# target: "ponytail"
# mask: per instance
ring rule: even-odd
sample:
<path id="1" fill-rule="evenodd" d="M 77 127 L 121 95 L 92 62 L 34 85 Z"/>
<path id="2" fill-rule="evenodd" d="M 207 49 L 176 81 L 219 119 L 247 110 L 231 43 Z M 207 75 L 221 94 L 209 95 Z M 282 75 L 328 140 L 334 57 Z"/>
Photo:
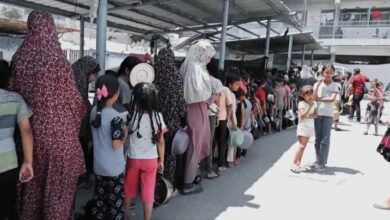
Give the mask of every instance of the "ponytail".
<path id="1" fill-rule="evenodd" d="M 119 83 L 116 77 L 111 75 L 104 75 L 100 77 L 99 77 L 96 83 L 96 91 L 95 96 L 97 99 L 96 115 L 95 119 L 91 121 L 91 125 L 95 128 L 99 128 L 101 126 L 102 116 L 102 111 L 107 101 L 108 100 L 115 96 L 119 90 Z"/>
<path id="2" fill-rule="evenodd" d="M 101 125 L 102 116 L 101 115 L 103 107 L 104 109 L 104 105 L 105 103 L 101 100 L 97 102 L 96 116 L 94 120 L 91 123 L 91 125 L 95 128 L 99 128 Z"/>

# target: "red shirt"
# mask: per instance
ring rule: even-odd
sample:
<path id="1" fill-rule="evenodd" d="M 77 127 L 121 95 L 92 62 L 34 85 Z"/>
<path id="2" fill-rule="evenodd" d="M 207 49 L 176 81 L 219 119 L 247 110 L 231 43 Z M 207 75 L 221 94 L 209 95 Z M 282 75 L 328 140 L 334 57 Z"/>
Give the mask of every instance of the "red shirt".
<path id="1" fill-rule="evenodd" d="M 354 95 L 358 96 L 364 93 L 364 90 L 365 82 L 369 82 L 369 78 L 367 76 L 363 75 L 360 73 L 361 74 L 354 75 L 351 80 L 351 82 L 350 82 L 353 88 L 353 91 Z"/>
<path id="2" fill-rule="evenodd" d="M 255 95 L 256 95 L 256 97 L 260 100 L 261 106 L 263 109 L 263 111 L 265 111 L 264 106 L 265 106 L 264 104 L 266 101 L 266 95 L 265 88 L 259 88 Z"/>

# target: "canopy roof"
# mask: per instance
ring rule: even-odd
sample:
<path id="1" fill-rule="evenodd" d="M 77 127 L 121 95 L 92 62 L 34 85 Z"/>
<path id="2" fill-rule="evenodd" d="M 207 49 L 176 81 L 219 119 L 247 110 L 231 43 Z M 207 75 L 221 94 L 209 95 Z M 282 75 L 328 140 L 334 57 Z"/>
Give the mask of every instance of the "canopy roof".
<path id="1" fill-rule="evenodd" d="M 306 32 L 304 33 L 295 33 L 288 35 L 284 36 L 277 35 L 279 36 L 271 36 L 270 47 L 270 51 L 273 53 L 279 53 L 288 52 L 289 36 L 292 35 L 293 37 L 293 46 L 292 51 L 302 51 L 304 46 L 306 51 L 313 50 L 323 49 L 320 43 L 314 37 L 311 32 Z M 243 52 L 247 54 L 263 54 L 266 42 L 265 36 L 260 38 L 242 40 L 230 41 L 226 43 L 227 47 Z"/>
<path id="2" fill-rule="evenodd" d="M 206 30 L 213 31 L 217 31 L 221 27 L 223 8 L 223 1 L 216 0 L 130 0 L 108 0 L 108 26 L 128 31 L 136 35 L 144 36 L 149 35 L 171 33 L 181 33 L 185 32 L 195 34 L 205 33 Z M 228 25 L 232 25 L 250 33 L 249 31 L 239 25 L 251 22 L 258 22 L 260 26 L 266 25 L 261 22 L 269 18 L 273 20 L 281 21 L 299 29 L 299 25 L 290 14 L 290 9 L 285 5 L 283 1 L 277 0 L 231 0 L 230 4 Z M 33 9 L 44 10 L 54 14 L 80 19 L 80 14 L 88 19 L 90 0 L 0 0 L 0 2 Z M 228 39 L 240 39 L 240 37 L 228 33 Z M 220 39 L 217 35 L 216 40 Z"/>

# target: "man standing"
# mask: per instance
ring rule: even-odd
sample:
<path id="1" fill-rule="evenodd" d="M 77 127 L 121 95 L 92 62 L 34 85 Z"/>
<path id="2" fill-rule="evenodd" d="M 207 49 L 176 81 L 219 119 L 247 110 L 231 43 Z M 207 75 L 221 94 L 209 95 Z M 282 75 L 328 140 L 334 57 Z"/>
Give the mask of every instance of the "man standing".
<path id="1" fill-rule="evenodd" d="M 365 83 L 370 81 L 368 77 L 360 73 L 360 69 L 355 67 L 354 71 L 354 75 L 351 80 L 350 82 L 349 89 L 350 92 L 353 92 L 353 100 L 352 109 L 350 113 L 349 119 L 352 120 L 354 115 L 355 110 L 356 112 L 357 121 L 360 122 L 361 118 L 361 114 L 360 103 L 364 96 L 365 90 Z"/>

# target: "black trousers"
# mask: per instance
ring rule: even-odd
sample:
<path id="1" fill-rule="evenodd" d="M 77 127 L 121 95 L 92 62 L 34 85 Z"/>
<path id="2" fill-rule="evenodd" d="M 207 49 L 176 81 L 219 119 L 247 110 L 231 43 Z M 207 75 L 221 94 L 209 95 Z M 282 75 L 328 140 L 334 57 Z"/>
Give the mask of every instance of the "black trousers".
<path id="1" fill-rule="evenodd" d="M 18 176 L 18 169 L 12 169 L 14 170 L 7 171 L 3 173 L 0 173 L 0 220 L 8 219 L 9 220 L 16 220 L 17 218 L 16 205 L 16 195 Z"/>
<path id="2" fill-rule="evenodd" d="M 94 199 L 95 203 L 92 209 L 92 213 L 93 219 L 98 220 L 122 220 L 124 216 L 124 174 L 120 174 L 119 176 L 113 177 L 108 177 L 96 175 L 96 182 L 94 195 Z"/>
<path id="3" fill-rule="evenodd" d="M 364 96 L 364 94 L 360 94 L 362 95 L 354 95 L 353 100 L 352 109 L 350 113 L 350 118 L 353 118 L 355 111 L 356 111 L 357 122 L 358 121 L 362 120 L 361 119 L 361 110 L 360 103 L 362 100 Z"/>
<path id="4" fill-rule="evenodd" d="M 227 120 L 220 120 L 219 123 L 219 125 L 216 129 L 216 137 L 218 148 L 218 167 L 226 166 L 227 164 Z"/>

